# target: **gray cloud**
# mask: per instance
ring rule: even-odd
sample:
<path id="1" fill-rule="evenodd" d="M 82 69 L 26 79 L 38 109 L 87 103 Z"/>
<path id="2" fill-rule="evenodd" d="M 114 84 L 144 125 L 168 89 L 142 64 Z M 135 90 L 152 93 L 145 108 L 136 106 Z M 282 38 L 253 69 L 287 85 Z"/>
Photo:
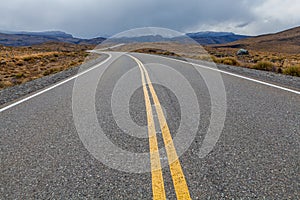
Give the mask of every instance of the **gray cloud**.
<path id="1" fill-rule="evenodd" d="M 9 0 L 11 1 L 1 2 L 0 23 L 0 29 L 5 30 L 26 30 L 30 31 L 51 30 L 62 30 L 81 37 L 93 37 L 106 34 L 113 34 L 133 28 L 151 26 L 163 27 L 185 32 L 186 31 L 214 30 L 231 31 L 247 34 L 255 34 L 275 31 L 300 24 L 300 18 L 296 15 L 289 17 L 283 17 L 286 15 L 290 16 L 291 9 L 283 4 L 278 0 L 267 0 L 263 1 L 259 0 L 189 0 L 185 1 L 167 0 L 100 0 L 87 0 L 83 1 L 75 0 L 49 0 L 45 1 L 37 0 Z M 300 8 L 300 4 L 292 0 L 285 1 L 293 1 L 293 8 Z M 268 12 L 268 11 L 281 12 L 281 16 L 276 13 Z"/>
<path id="2" fill-rule="evenodd" d="M 244 22 L 246 23 L 239 24 L 234 27 L 236 28 L 241 28 L 245 27 L 251 23 L 249 22 Z"/>

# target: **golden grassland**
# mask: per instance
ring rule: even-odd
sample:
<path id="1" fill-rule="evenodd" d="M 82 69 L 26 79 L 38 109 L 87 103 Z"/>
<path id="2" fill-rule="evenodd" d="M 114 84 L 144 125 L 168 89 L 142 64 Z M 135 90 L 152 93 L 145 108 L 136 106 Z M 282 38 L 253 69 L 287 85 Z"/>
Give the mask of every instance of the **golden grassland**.
<path id="1" fill-rule="evenodd" d="M 298 26 L 284 31 L 272 34 L 268 34 L 244 39 L 240 40 L 230 43 L 217 45 L 212 45 L 206 48 L 209 53 L 213 55 L 213 59 L 217 62 L 223 62 L 227 58 L 237 61 L 235 65 L 239 65 L 245 67 L 261 70 L 271 71 L 284 74 L 296 76 L 300 76 L 300 27 Z M 236 55 L 236 51 L 240 48 L 247 49 L 250 53 L 249 55 L 239 56 Z"/>
<path id="2" fill-rule="evenodd" d="M 0 46 L 0 89 L 15 85 L 20 84 L 55 73 L 68 69 L 72 67 L 77 66 L 83 63 L 88 54 L 86 50 L 94 48 L 88 45 L 77 45 L 62 43 L 46 43 L 48 44 L 37 45 L 29 47 L 10 47 Z"/>
<path id="3" fill-rule="evenodd" d="M 238 66 L 255 69 L 274 72 L 278 73 L 282 73 L 288 75 L 296 76 L 300 76 L 300 54 L 291 53 L 271 52 L 260 51 L 254 50 L 249 50 L 249 55 L 245 55 L 239 56 L 235 53 L 239 50 L 235 48 L 216 48 L 206 47 L 206 51 L 207 50 L 211 56 L 214 62 L 219 63 Z"/>

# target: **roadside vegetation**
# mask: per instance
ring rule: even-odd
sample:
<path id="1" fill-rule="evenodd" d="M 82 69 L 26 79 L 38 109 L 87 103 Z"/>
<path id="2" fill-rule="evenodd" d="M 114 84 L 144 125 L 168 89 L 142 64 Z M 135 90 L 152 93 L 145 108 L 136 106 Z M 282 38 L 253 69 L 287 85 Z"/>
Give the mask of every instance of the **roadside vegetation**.
<path id="1" fill-rule="evenodd" d="M 300 54 L 294 54 L 275 52 L 265 52 L 250 50 L 248 55 L 236 55 L 236 52 L 240 49 L 234 48 L 219 48 L 205 47 L 211 56 L 213 61 L 216 63 L 238 66 L 259 70 L 270 71 L 287 75 L 296 76 L 300 77 Z M 201 55 L 199 58 L 201 59 Z"/>
<path id="2" fill-rule="evenodd" d="M 289 75 L 296 76 L 300 77 L 300 65 L 294 65 L 296 66 L 291 66 L 287 67 L 283 70 L 283 74 Z"/>
<path id="3" fill-rule="evenodd" d="M 236 66 L 265 71 L 270 71 L 287 75 L 296 76 L 300 77 L 299 73 L 300 69 L 300 53 L 294 53 L 298 51 L 292 53 L 270 52 L 265 51 L 249 50 L 249 55 L 237 55 L 239 48 L 220 47 L 208 46 L 204 46 L 204 48 L 197 44 L 185 44 L 173 42 L 146 42 L 144 43 L 136 43 L 124 45 L 120 47 L 114 49 L 114 51 L 130 52 L 134 52 L 160 55 L 174 57 L 190 58 L 195 59 L 213 62 L 220 64 Z"/>
<path id="4" fill-rule="evenodd" d="M 231 65 L 236 66 L 240 66 L 240 63 L 235 59 L 237 58 L 232 57 L 228 57 L 218 58 L 214 56 L 211 56 L 212 61 L 219 64 Z"/>
<path id="5" fill-rule="evenodd" d="M 88 54 L 86 51 L 88 49 L 92 49 L 93 47 L 86 45 L 76 45 L 64 43 L 47 43 L 45 44 L 27 47 L 12 47 L 0 46 L 0 89 L 1 89 L 23 83 L 52 74 L 68 69 L 72 67 L 77 66 L 83 63 Z"/>

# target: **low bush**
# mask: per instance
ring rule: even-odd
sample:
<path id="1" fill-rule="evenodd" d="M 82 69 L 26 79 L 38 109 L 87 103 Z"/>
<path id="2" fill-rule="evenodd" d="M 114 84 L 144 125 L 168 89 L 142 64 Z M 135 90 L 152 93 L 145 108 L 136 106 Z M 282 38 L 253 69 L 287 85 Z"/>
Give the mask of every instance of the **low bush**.
<path id="1" fill-rule="evenodd" d="M 23 66 L 24 64 L 24 62 L 23 61 L 19 61 L 15 64 L 18 66 Z"/>
<path id="2" fill-rule="evenodd" d="M 19 79 L 20 78 L 24 77 L 24 74 L 22 73 L 17 73 L 15 76 L 15 78 Z"/>
<path id="3" fill-rule="evenodd" d="M 31 61 L 35 59 L 34 56 L 25 56 L 24 58 L 23 56 L 23 61 L 27 61 L 25 62 Z"/>
<path id="4" fill-rule="evenodd" d="M 273 71 L 274 65 L 273 63 L 264 61 L 260 61 L 262 62 L 259 62 L 252 67 L 254 69 L 269 71 Z"/>
<path id="5" fill-rule="evenodd" d="M 297 66 L 291 66 L 287 67 L 284 69 L 283 70 L 283 74 L 287 75 L 296 76 L 300 77 L 300 65 L 295 65 Z"/>
<path id="6" fill-rule="evenodd" d="M 212 61 L 216 63 L 219 63 L 219 59 L 214 56 L 211 56 Z"/>
<path id="7" fill-rule="evenodd" d="M 211 58 L 213 62 L 221 64 L 230 65 L 237 66 L 241 65 L 239 63 L 235 58 L 229 57 L 222 58 L 218 58 L 214 56 L 211 57 Z"/>
<path id="8" fill-rule="evenodd" d="M 58 60 L 54 57 L 52 58 L 50 58 L 50 62 L 56 62 Z"/>
<path id="9" fill-rule="evenodd" d="M 233 58 L 228 58 L 230 57 L 221 59 L 221 63 L 226 65 L 230 65 L 239 66 L 239 64 L 237 60 Z"/>
<path id="10" fill-rule="evenodd" d="M 58 68 L 52 68 L 47 70 L 42 74 L 45 76 L 59 72 L 61 70 Z"/>
<path id="11" fill-rule="evenodd" d="M 207 61 L 212 61 L 212 60 L 211 56 L 207 55 L 202 55 L 200 56 L 196 56 L 195 58 L 200 60 Z"/>
<path id="12" fill-rule="evenodd" d="M 0 88 L 2 88 L 9 87 L 13 85 L 13 83 L 9 81 L 0 81 Z"/>

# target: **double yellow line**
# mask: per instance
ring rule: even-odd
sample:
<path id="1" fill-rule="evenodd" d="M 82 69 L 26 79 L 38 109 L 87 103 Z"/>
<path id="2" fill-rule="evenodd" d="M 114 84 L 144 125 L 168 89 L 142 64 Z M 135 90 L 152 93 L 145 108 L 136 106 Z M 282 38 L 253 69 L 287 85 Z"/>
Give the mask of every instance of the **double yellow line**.
<path id="1" fill-rule="evenodd" d="M 159 151 L 156 133 L 152 110 L 149 93 L 146 84 L 147 82 L 152 97 L 158 118 L 159 123 L 163 138 L 164 144 L 166 149 L 169 165 L 170 170 L 176 195 L 178 200 L 186 200 L 191 199 L 187 184 L 183 173 L 179 159 L 177 155 L 167 122 L 166 121 L 162 108 L 151 81 L 148 73 L 142 62 L 133 56 L 128 55 L 137 62 L 141 73 L 143 89 L 145 101 L 147 117 L 148 129 L 150 156 L 151 167 L 152 183 L 153 199 L 166 199 L 163 176 L 161 167 Z"/>

